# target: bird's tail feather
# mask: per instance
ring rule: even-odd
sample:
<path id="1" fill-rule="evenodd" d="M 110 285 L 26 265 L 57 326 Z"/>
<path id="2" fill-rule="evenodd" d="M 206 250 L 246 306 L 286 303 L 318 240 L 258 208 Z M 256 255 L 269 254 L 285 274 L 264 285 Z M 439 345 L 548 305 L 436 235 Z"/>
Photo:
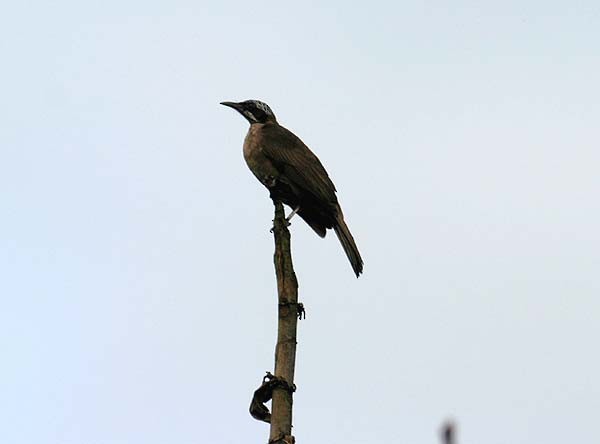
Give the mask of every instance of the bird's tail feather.
<path id="1" fill-rule="evenodd" d="M 340 210 L 336 217 L 335 223 L 333 228 L 346 254 L 357 277 L 363 272 L 363 262 L 353 237 L 344 220 L 343 215 Z"/>

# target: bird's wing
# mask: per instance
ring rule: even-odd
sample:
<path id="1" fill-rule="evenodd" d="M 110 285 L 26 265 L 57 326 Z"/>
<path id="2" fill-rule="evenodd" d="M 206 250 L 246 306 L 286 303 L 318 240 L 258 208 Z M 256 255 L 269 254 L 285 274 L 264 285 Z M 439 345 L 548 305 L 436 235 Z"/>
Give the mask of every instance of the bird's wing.
<path id="1" fill-rule="evenodd" d="M 265 156 L 269 158 L 282 174 L 284 180 L 289 180 L 291 185 L 310 193 L 324 203 L 337 203 L 336 190 L 324 167 L 314 153 L 296 136 L 291 132 L 283 127 L 276 125 L 264 125 L 261 140 L 261 148 Z"/>

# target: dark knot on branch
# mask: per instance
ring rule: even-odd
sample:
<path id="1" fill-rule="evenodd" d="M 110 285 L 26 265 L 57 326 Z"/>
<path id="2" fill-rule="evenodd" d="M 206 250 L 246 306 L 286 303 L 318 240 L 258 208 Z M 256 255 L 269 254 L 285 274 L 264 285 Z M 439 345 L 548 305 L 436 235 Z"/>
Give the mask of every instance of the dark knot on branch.
<path id="1" fill-rule="evenodd" d="M 272 399 L 273 391 L 278 388 L 285 390 L 291 395 L 296 389 L 295 384 L 288 383 L 284 378 L 278 377 L 266 371 L 266 374 L 263 378 L 261 386 L 255 391 L 249 409 L 251 416 L 255 419 L 269 423 L 271 422 L 271 414 L 268 408 L 265 404 Z"/>

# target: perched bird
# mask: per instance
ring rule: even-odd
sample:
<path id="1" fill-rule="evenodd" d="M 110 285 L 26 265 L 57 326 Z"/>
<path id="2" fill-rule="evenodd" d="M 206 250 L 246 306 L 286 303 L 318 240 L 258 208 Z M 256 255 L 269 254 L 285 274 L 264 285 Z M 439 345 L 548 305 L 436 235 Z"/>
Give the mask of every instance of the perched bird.
<path id="1" fill-rule="evenodd" d="M 336 188 L 318 158 L 298 137 L 278 123 L 274 114 L 267 104 L 256 100 L 247 100 L 239 103 L 231 102 L 221 102 L 221 104 L 235 109 L 249 121 L 250 127 L 243 146 L 243 154 L 249 169 L 269 191 L 272 199 L 283 202 L 293 210 L 287 220 L 297 213 L 321 237 L 325 237 L 327 228 L 334 230 L 344 250 L 357 277 L 363 272 L 363 261 L 353 238 L 344 220 L 343 214 L 336 195 Z"/>

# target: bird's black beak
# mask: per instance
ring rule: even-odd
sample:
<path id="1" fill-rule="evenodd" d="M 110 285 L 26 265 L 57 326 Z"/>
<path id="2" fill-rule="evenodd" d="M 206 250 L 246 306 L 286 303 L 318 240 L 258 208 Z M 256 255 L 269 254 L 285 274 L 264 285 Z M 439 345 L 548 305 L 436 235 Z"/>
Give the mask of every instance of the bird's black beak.
<path id="1" fill-rule="evenodd" d="M 227 106 L 232 108 L 238 111 L 240 111 L 241 107 L 241 104 L 235 102 L 231 102 L 225 101 L 224 102 L 220 102 L 221 105 Z"/>

